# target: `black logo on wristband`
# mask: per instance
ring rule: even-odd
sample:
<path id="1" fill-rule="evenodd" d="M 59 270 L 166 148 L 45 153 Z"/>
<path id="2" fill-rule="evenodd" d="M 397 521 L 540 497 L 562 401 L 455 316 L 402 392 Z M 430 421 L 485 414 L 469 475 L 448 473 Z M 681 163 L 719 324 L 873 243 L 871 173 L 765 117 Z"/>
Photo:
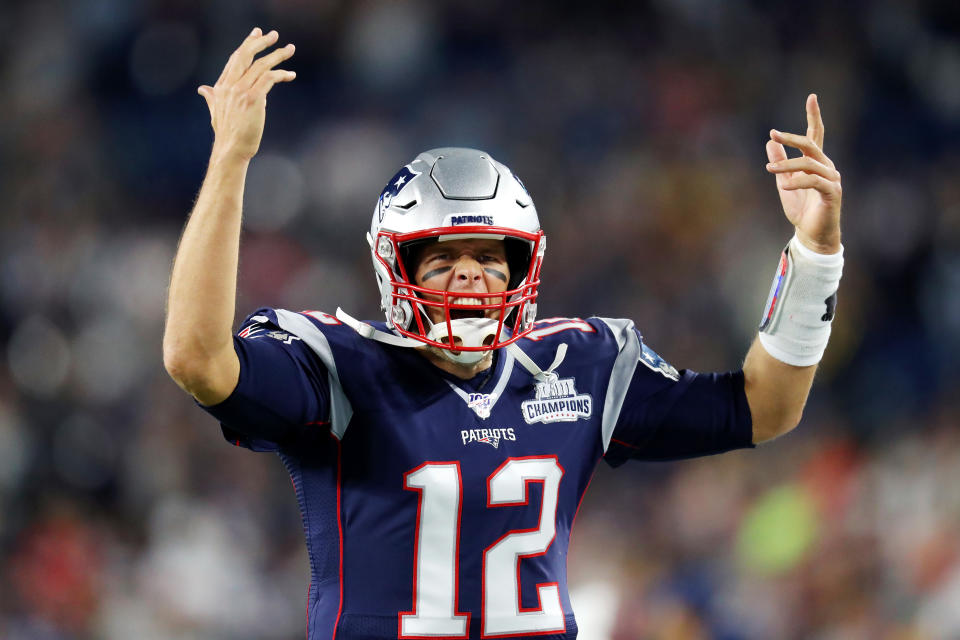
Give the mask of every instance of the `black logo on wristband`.
<path id="1" fill-rule="evenodd" d="M 834 319 L 837 300 L 837 292 L 834 292 L 832 295 L 825 299 L 826 313 L 820 319 L 825 322 L 830 322 Z"/>

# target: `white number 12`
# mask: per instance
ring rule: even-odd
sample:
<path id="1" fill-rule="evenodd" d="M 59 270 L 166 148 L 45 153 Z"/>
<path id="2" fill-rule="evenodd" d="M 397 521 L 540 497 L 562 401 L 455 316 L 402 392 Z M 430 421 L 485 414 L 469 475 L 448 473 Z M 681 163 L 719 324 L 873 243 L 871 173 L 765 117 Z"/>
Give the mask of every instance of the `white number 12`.
<path id="1" fill-rule="evenodd" d="M 522 558 L 545 554 L 556 535 L 556 510 L 563 470 L 554 456 L 542 457 L 510 458 L 488 477 L 487 507 L 491 508 L 528 505 L 527 485 L 531 482 L 543 482 L 543 492 L 538 529 L 509 531 L 484 550 L 483 575 L 482 632 L 484 637 L 565 631 L 565 622 L 557 582 L 537 585 L 539 608 L 521 609 L 518 563 Z M 413 611 L 399 613 L 399 638 L 468 637 L 470 614 L 458 612 L 458 553 L 462 487 L 459 462 L 428 462 L 405 474 L 405 489 L 419 492 L 414 568 Z"/>

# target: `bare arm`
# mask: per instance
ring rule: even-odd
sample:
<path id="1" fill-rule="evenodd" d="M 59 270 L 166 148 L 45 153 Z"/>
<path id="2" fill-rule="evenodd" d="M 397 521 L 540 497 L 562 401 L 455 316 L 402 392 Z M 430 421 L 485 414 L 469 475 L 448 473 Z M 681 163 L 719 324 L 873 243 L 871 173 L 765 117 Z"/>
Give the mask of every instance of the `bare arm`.
<path id="1" fill-rule="evenodd" d="M 748 352 L 743 366 L 745 391 L 750 408 L 753 425 L 753 442 L 757 444 L 779 436 L 795 428 L 800 420 L 814 377 L 817 366 L 797 367 L 781 362 L 768 354 L 759 341 L 755 340 Z"/>
<path id="2" fill-rule="evenodd" d="M 293 80 L 293 72 L 272 68 L 293 55 L 293 45 L 276 49 L 255 61 L 253 56 L 276 43 L 278 35 L 274 30 L 263 36 L 259 28 L 254 30 L 231 56 L 216 84 L 198 88 L 209 108 L 215 139 L 205 179 L 180 241 L 171 275 L 163 346 L 165 366 L 172 379 L 204 405 L 215 404 L 227 398 L 238 382 L 239 364 L 232 342 L 243 193 L 248 164 L 258 150 L 265 120 L 266 95 L 275 83 Z"/>
<path id="3" fill-rule="evenodd" d="M 840 212 L 842 192 L 839 175 L 833 163 L 823 152 L 824 127 L 817 98 L 811 93 L 806 102 L 808 127 L 805 137 L 773 130 L 766 146 L 769 163 L 766 170 L 776 175 L 776 182 L 786 217 L 795 227 L 798 240 L 806 247 L 817 253 L 834 254 L 841 250 Z M 812 384 L 816 366 L 801 367 L 789 365 L 769 355 L 758 340 L 751 347 L 744 362 L 745 390 L 753 421 L 753 442 L 759 443 L 789 432 L 798 424 Z M 799 149 L 803 154 L 798 158 L 788 158 L 783 145 Z"/>

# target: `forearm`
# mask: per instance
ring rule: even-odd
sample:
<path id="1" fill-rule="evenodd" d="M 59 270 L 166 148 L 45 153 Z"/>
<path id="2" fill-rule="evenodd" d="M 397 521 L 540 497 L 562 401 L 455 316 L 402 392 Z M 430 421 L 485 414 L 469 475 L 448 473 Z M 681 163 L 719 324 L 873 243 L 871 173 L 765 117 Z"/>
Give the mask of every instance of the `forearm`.
<path id="1" fill-rule="evenodd" d="M 244 183 L 249 162 L 246 158 L 214 148 L 202 188 L 181 238 L 171 275 L 164 340 L 164 359 L 170 373 L 179 384 L 205 404 L 223 399 L 235 385 L 239 369 L 232 342 Z"/>
<path id="2" fill-rule="evenodd" d="M 757 444 L 784 434 L 796 427 L 800 420 L 817 369 L 816 365 L 800 367 L 784 363 L 768 354 L 758 339 L 754 341 L 746 356 L 743 367 L 745 392 L 751 412 L 753 427 L 753 442 Z"/>
<path id="3" fill-rule="evenodd" d="M 265 35 L 256 27 L 231 55 L 215 86 L 201 85 L 197 91 L 206 101 L 210 113 L 215 142 L 207 173 L 195 206 L 180 241 L 170 281 L 164 344 L 164 364 L 173 379 L 203 404 L 210 405 L 226 399 L 235 387 L 239 378 L 240 365 L 232 343 L 243 194 L 247 168 L 259 147 L 265 120 L 266 96 L 275 83 L 291 81 L 295 76 L 294 72 L 273 68 L 294 54 L 293 44 L 282 47 L 255 59 L 257 54 L 277 42 L 278 34 L 274 30 Z"/>

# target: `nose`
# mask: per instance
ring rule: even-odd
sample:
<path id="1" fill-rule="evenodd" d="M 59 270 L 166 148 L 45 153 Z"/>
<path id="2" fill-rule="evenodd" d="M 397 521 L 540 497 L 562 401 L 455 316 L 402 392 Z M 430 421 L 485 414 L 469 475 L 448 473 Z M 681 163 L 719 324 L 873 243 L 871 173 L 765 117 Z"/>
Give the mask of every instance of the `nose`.
<path id="1" fill-rule="evenodd" d="M 466 283 L 481 282 L 483 271 L 478 261 L 473 256 L 467 255 L 461 255 L 454 265 L 454 276 L 456 281 L 462 284 Z"/>

